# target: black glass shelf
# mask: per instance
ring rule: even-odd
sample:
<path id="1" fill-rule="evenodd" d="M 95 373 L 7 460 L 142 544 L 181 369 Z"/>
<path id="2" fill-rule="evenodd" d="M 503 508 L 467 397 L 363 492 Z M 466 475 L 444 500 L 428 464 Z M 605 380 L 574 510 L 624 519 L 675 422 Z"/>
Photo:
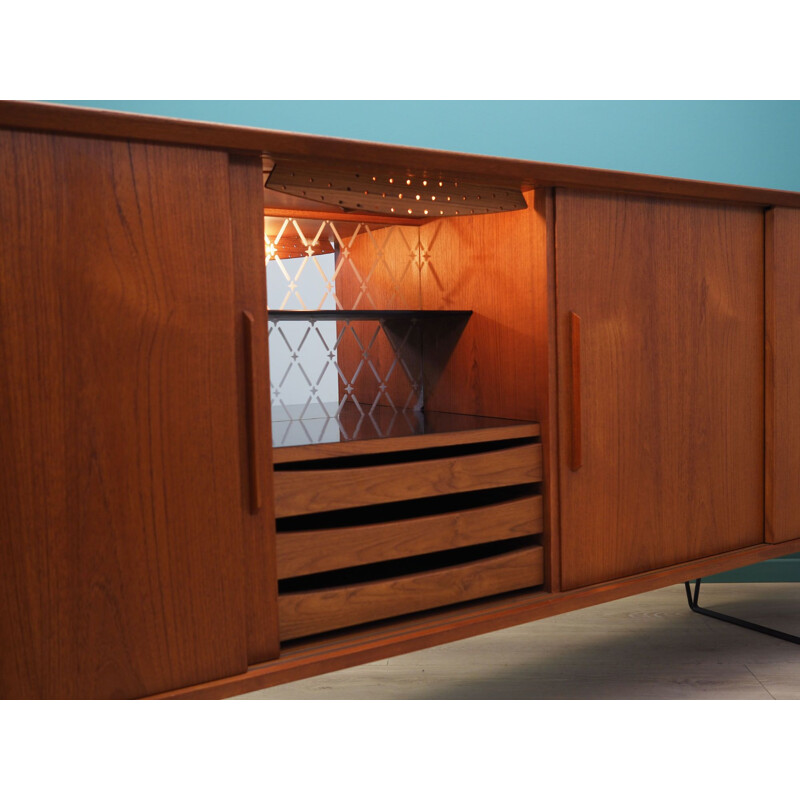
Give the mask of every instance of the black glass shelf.
<path id="1" fill-rule="evenodd" d="M 268 310 L 269 321 L 306 320 L 382 320 L 386 319 L 409 320 L 424 320 L 467 319 L 474 313 L 470 310 L 438 311 L 434 310 L 292 310 Z"/>
<path id="2" fill-rule="evenodd" d="M 348 402 L 338 412 L 314 417 L 314 409 L 307 409 L 301 419 L 273 419 L 272 428 L 273 458 L 276 463 L 382 452 L 396 451 L 540 436 L 539 423 L 530 421 L 485 417 L 443 412 L 400 410 L 384 406 L 363 410 Z"/>

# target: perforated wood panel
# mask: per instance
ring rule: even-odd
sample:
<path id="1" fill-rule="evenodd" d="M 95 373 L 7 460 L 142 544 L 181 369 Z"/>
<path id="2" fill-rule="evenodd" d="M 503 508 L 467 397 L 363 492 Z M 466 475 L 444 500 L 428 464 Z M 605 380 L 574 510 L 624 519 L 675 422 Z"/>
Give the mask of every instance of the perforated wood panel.
<path id="1" fill-rule="evenodd" d="M 431 218 L 492 213 L 526 208 L 525 201 L 519 188 L 481 185 L 450 176 L 416 172 L 390 171 L 372 168 L 324 168 L 299 162 L 282 162 L 275 165 L 267 178 L 266 185 L 268 189 L 309 200 L 356 211 L 377 213 L 405 218 Z"/>

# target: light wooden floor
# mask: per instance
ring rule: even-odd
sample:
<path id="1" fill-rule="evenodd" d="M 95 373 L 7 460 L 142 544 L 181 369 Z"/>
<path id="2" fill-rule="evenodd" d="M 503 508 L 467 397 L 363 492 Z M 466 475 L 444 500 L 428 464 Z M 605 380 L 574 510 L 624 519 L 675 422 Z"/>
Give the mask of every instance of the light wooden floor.
<path id="1" fill-rule="evenodd" d="M 244 695 L 236 699 L 790 699 L 800 699 L 800 647 L 692 613 L 687 606 L 683 584 L 457 642 Z M 768 584 L 703 584 L 699 604 L 800 636 L 800 584 L 776 583 Z"/>

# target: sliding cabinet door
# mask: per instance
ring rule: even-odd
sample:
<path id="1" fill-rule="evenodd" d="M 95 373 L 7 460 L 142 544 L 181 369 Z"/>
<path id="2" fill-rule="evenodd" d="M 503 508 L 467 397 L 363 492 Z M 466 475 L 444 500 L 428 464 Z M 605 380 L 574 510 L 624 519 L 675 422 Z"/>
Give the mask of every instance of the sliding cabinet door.
<path id="1" fill-rule="evenodd" d="M 556 193 L 556 244 L 559 396 L 562 588 L 571 589 L 761 543 L 764 538 L 764 314 L 763 213 L 756 209 L 564 190 Z"/>
<path id="2" fill-rule="evenodd" d="M 258 647 L 248 645 L 246 583 L 256 574 L 245 467 L 242 307 L 237 300 L 234 252 L 241 253 L 241 212 L 232 215 L 229 155 L 208 150 L 35 133 L 0 131 L 0 612 L 0 696 L 30 698 L 122 698 L 146 695 L 246 671 L 249 650 L 269 651 L 263 630 Z M 254 302 L 263 329 L 266 323 L 263 293 Z M 258 241 L 260 220 L 256 204 L 251 241 Z M 265 542 L 270 524 L 262 510 L 259 525 Z"/>

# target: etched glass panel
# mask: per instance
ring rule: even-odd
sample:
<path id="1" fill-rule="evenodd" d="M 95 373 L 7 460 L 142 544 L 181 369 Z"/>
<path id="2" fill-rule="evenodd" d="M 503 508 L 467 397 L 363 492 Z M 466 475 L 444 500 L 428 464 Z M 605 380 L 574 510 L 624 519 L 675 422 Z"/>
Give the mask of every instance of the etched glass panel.
<path id="1" fill-rule="evenodd" d="M 421 349 L 421 325 L 416 318 L 405 320 L 289 320 L 271 321 L 269 327 L 273 432 L 274 445 L 348 440 L 363 434 L 365 426 L 375 438 L 416 431 L 420 425 L 418 415 L 423 403 Z"/>
<path id="2" fill-rule="evenodd" d="M 362 222 L 346 222 L 291 218 L 265 217 L 265 245 L 269 308 L 277 310 L 295 310 L 310 311 L 328 308 L 341 310 L 418 309 L 422 306 L 419 267 L 419 229 L 413 226 L 385 226 Z"/>
<path id="3" fill-rule="evenodd" d="M 324 220 L 288 217 L 265 217 L 264 230 L 269 310 L 303 314 L 299 319 L 270 320 L 269 332 L 273 431 L 274 445 L 346 440 L 366 434 L 379 437 L 419 431 L 422 402 L 421 326 L 418 319 L 388 320 L 380 318 L 380 310 L 420 310 L 421 290 L 418 227 L 357 221 Z M 374 319 L 314 319 L 314 311 L 377 312 Z"/>

